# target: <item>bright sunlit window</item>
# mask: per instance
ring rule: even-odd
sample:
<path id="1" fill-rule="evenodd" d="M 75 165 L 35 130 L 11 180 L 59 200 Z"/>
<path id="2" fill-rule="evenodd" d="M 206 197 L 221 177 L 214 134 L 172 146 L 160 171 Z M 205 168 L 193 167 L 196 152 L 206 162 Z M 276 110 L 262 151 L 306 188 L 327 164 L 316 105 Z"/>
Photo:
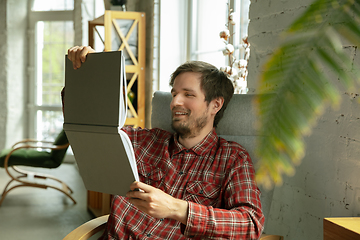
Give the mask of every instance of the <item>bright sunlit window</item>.
<path id="1" fill-rule="evenodd" d="M 211 0 L 198 0 L 193 2 L 193 7 L 192 5 L 193 12 L 192 17 L 192 22 L 191 26 L 193 35 L 191 36 L 191 40 L 190 44 L 191 50 L 190 49 L 191 56 L 188 57 L 192 60 L 200 60 L 208 62 L 216 66 L 220 66 L 224 65 L 226 58 L 225 59 L 222 53 L 222 49 L 225 47 L 219 36 L 219 32 L 225 28 L 226 21 L 227 15 L 227 1 Z"/>
<path id="2" fill-rule="evenodd" d="M 32 11 L 58 11 L 73 10 L 74 8 L 74 0 L 59 0 L 53 1 L 55 0 L 34 0 L 32 8 Z"/>
<path id="3" fill-rule="evenodd" d="M 249 10 L 250 0 L 173 0 L 171 1 L 161 1 L 160 8 L 160 39 L 158 46 L 160 50 L 158 67 L 159 71 L 158 78 L 158 83 L 154 90 L 170 91 L 168 86 L 170 74 L 181 64 L 189 60 L 199 60 L 211 63 L 218 68 L 228 66 L 229 62 L 228 56 L 224 56 L 223 51 L 225 47 L 223 40 L 219 36 L 220 32 L 227 28 L 226 25 L 228 23 L 229 9 L 235 14 L 236 25 L 231 26 L 231 43 L 235 49 L 233 56 L 237 59 L 241 59 L 244 54 L 244 50 L 242 47 L 242 39 L 246 37 L 249 23 L 248 14 Z M 246 82 L 244 81 L 244 88 L 246 88 Z"/>
<path id="4" fill-rule="evenodd" d="M 61 105 L 59 94 L 64 84 L 65 75 L 64 70 L 64 56 L 67 51 L 67 49 L 73 45 L 74 34 L 72 21 L 38 21 L 36 25 L 36 74 L 36 99 L 35 106 L 38 108 L 36 117 L 37 119 L 36 126 L 37 134 L 40 137 L 44 138 L 56 136 L 62 128 L 63 121 L 62 112 L 53 108 Z"/>
<path id="5" fill-rule="evenodd" d="M 74 33 L 73 14 L 74 4 L 73 0 L 52 1 L 46 0 L 34 0 L 30 15 L 29 32 L 32 34 L 28 44 L 31 46 L 29 63 L 31 70 L 29 88 L 29 122 L 29 135 L 41 139 L 54 140 L 63 127 L 63 119 L 60 94 L 62 87 L 64 86 L 65 74 L 64 70 L 65 56 L 67 49 L 74 45 Z"/>
<path id="6" fill-rule="evenodd" d="M 247 30 L 249 21 L 248 18 L 248 13 L 250 0 L 234 0 L 230 1 L 226 0 L 197 0 L 193 2 L 192 30 L 193 34 L 191 44 L 191 53 L 190 60 L 201 60 L 209 62 L 216 66 L 220 67 L 227 64 L 227 58 L 222 53 L 224 47 L 224 43 L 219 37 L 219 33 L 226 28 L 228 21 L 229 9 L 230 7 L 235 14 L 236 18 L 236 25 L 231 26 L 232 30 L 231 42 L 235 47 L 236 50 L 235 55 L 239 55 L 239 46 L 241 42 L 241 39 L 247 36 Z"/>

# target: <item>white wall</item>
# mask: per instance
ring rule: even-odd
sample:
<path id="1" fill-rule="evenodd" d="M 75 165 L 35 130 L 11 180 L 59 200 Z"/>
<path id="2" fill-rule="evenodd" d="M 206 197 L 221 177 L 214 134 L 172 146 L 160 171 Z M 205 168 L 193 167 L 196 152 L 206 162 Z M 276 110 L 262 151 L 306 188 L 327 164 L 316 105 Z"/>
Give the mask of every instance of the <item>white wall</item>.
<path id="1" fill-rule="evenodd" d="M 26 40 L 27 16 L 26 18 L 27 4 L 27 0 L 20 0 L 18 1 L 0 1 L 0 57 L 1 55 L 0 64 L 0 144 L 1 150 L 4 146 L 8 146 L 21 139 L 24 137 L 24 118 L 25 120 L 24 106 L 25 102 L 24 97 L 24 80 L 26 76 L 26 65 L 27 59 Z"/>
<path id="2" fill-rule="evenodd" d="M 6 134 L 6 129 L 7 109 L 7 66 L 7 33 L 6 29 L 7 19 L 7 14 L 6 9 L 7 1 L 0 1 L 0 57 L 0 70 L 1 68 L 0 75 L 0 150 L 5 146 Z"/>
<path id="3" fill-rule="evenodd" d="M 311 136 L 305 138 L 307 149 L 306 155 L 301 164 L 297 167 L 295 177 L 285 177 L 283 186 L 275 188 L 274 198 L 272 203 L 268 225 L 267 233 L 279 234 L 290 240 L 312 240 L 323 239 L 323 218 L 333 216 L 360 216 L 360 129 L 360 109 L 359 96 L 355 95 L 356 91 L 344 91 L 339 87 L 342 97 L 342 104 L 338 110 L 327 108 L 324 115 L 319 118 Z M 250 15 L 249 38 L 251 45 L 251 54 L 249 68 L 248 86 L 251 92 L 256 92 L 256 80 L 261 72 L 261 66 L 271 54 L 277 44 L 278 36 L 299 14 L 303 12 L 312 1 L 308 0 L 275 0 L 263 1 L 251 0 Z M 360 61 L 355 48 L 348 48 L 349 53 L 359 65 Z M 331 81 L 336 81 L 335 77 Z"/>
<path id="4" fill-rule="evenodd" d="M 8 13 L 7 29 L 8 61 L 7 91 L 8 99 L 7 105 L 8 109 L 7 124 L 6 131 L 7 129 L 7 136 L 6 145 L 11 145 L 15 142 L 24 138 L 24 129 L 26 116 L 25 107 L 26 90 L 27 68 L 26 69 L 27 61 L 27 0 L 19 0 L 17 1 L 8 1 L 7 9 Z"/>

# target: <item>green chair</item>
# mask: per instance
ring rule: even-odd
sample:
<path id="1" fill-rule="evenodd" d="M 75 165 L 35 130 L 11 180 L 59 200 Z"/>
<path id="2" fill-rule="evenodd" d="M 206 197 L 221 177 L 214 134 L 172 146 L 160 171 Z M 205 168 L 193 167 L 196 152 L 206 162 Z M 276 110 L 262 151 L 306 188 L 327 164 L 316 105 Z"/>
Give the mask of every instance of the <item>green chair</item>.
<path id="1" fill-rule="evenodd" d="M 50 175 L 32 172 L 21 169 L 17 166 L 25 166 L 39 168 L 56 168 L 60 166 L 64 158 L 69 145 L 65 132 L 62 130 L 55 140 L 54 142 L 25 139 L 14 144 L 11 148 L 2 150 L 0 154 L 0 167 L 3 167 L 11 179 L 6 185 L 3 191 L 0 201 L 0 207 L 6 195 L 12 190 L 19 187 L 34 187 L 46 189 L 51 188 L 55 189 L 63 193 L 71 199 L 76 205 L 76 202 L 71 195 L 73 192 L 64 182 Z M 44 183 L 39 183 L 34 181 L 36 178 L 45 180 L 50 179 L 54 180 L 60 183 L 61 187 Z M 10 186 L 13 182 L 18 184 L 11 187 Z"/>

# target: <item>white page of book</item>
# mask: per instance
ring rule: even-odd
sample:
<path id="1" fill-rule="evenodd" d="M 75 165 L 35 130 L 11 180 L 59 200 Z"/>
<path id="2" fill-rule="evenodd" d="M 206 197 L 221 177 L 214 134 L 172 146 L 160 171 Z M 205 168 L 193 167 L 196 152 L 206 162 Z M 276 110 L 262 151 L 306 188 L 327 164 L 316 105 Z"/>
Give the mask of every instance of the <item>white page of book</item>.
<path id="1" fill-rule="evenodd" d="M 130 140 L 128 136 L 125 132 L 120 129 L 119 130 L 119 134 L 122 140 L 125 151 L 127 155 L 128 157 L 129 155 L 129 159 L 135 159 L 134 151 Z M 135 161 L 129 161 L 130 165 L 136 181 L 140 181 L 139 178 L 138 173 L 137 166 Z"/>

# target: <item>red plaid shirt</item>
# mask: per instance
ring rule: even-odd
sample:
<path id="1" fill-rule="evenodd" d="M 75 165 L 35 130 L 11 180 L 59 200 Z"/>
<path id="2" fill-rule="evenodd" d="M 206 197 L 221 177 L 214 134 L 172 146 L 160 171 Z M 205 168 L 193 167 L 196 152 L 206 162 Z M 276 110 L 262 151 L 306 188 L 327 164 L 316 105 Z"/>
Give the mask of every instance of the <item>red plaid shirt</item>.
<path id="1" fill-rule="evenodd" d="M 229 142 L 217 136 L 215 129 L 211 132 L 198 144 L 190 149 L 185 149 L 177 140 L 177 136 L 160 129 L 135 129 L 128 127 L 123 129 L 129 136 L 133 144 L 140 177 L 140 181 L 160 189 L 174 197 L 188 201 L 189 205 L 188 217 L 186 226 L 174 219 L 156 219 L 142 212 L 128 202 L 126 197 L 115 196 L 112 203 L 111 212 L 106 229 L 101 239 L 240 239 L 258 239 L 263 229 L 264 217 L 261 210 L 260 193 L 254 180 L 254 169 L 250 158 L 245 149 L 235 142 Z"/>

